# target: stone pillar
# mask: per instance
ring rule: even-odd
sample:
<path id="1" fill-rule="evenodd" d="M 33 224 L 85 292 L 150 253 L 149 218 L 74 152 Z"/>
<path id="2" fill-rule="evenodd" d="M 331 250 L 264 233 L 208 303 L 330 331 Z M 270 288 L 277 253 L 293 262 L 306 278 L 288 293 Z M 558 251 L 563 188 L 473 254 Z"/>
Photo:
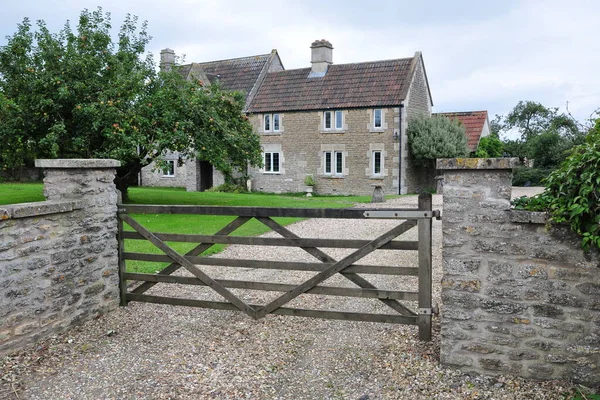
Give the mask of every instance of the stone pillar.
<path id="1" fill-rule="evenodd" d="M 199 161 L 195 158 L 187 158 L 186 161 L 186 182 L 185 180 L 186 187 L 186 191 L 191 192 L 198 192 L 200 189 L 200 165 Z"/>
<path id="2" fill-rule="evenodd" d="M 485 318 L 480 311 L 482 287 L 487 285 L 485 277 L 489 263 L 477 253 L 485 246 L 481 239 L 488 236 L 495 225 L 507 222 L 509 218 L 506 212 L 510 207 L 512 176 L 512 169 L 519 161 L 514 158 L 502 158 L 498 159 L 437 159 L 437 168 L 443 172 L 444 180 L 443 209 L 442 227 L 443 233 L 443 262 L 441 332 L 441 360 L 443 364 L 459 367 L 464 370 L 475 370 L 480 372 L 480 362 L 467 347 L 471 346 L 473 350 L 480 350 L 479 354 L 492 354 L 495 350 L 488 341 L 488 337 L 495 337 L 493 332 L 482 333 L 478 324 L 473 321 L 478 318 Z M 512 303 L 499 301 L 492 306 L 502 313 L 511 314 Z M 506 363 L 500 363 L 497 369 L 506 372 L 519 373 Z"/>

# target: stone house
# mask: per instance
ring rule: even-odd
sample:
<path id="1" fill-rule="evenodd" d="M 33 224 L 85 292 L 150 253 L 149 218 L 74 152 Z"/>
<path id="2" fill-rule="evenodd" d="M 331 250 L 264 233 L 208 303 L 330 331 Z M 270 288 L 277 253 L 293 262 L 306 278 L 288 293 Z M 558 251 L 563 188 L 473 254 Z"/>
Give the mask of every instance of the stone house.
<path id="1" fill-rule="evenodd" d="M 472 152 L 476 151 L 481 138 L 489 136 L 491 132 L 489 123 L 488 112 L 484 110 L 484 111 L 447 112 L 441 113 L 434 113 L 433 116 L 443 116 L 454 120 L 458 120 L 465 128 L 465 133 L 467 137 L 467 145 L 470 151 Z"/>
<path id="2" fill-rule="evenodd" d="M 200 63 L 194 63 L 178 66 L 180 73 L 188 80 L 194 79 L 201 80 L 205 86 L 218 81 L 224 90 L 239 91 L 246 95 L 246 103 L 243 112 L 247 112 L 250 103 L 267 73 L 283 70 L 283 65 L 276 50 L 272 50 L 271 53 L 240 58 Z M 223 174 L 213 168 L 210 163 L 204 161 L 185 159 L 181 165 L 177 165 L 180 157 L 178 153 L 167 153 L 165 157 L 169 167 L 164 171 L 153 171 L 154 163 L 142 169 L 140 176 L 140 186 L 179 187 L 185 187 L 189 191 L 203 191 L 213 186 L 224 183 Z M 161 53 L 160 68 L 170 70 L 175 64 L 175 52 L 170 49 L 163 49 Z"/>
<path id="3" fill-rule="evenodd" d="M 434 187 L 434 172 L 414 166 L 408 148 L 406 130 L 409 118 L 422 112 L 430 116 L 433 104 L 423 58 L 419 51 L 409 58 L 346 64 L 333 65 L 333 46 L 327 40 L 318 40 L 311 44 L 311 67 L 285 71 L 276 50 L 266 55 L 204 63 L 194 63 L 180 67 L 182 72 L 188 78 L 200 79 L 209 84 L 217 79 L 226 90 L 242 90 L 246 95 L 246 112 L 262 141 L 264 168 L 250 169 L 253 190 L 269 192 L 304 192 L 304 179 L 311 174 L 316 182 L 316 192 L 324 194 L 371 194 L 375 185 L 382 186 L 386 194 L 415 192 Z M 222 177 L 208 164 L 197 161 L 187 161 L 183 167 L 174 167 L 174 177 L 153 177 L 148 167 L 142 175 L 142 184 L 154 185 L 157 180 L 194 191 L 202 190 L 222 182 Z M 161 51 L 161 67 L 168 68 L 174 64 L 174 54 L 171 49 Z M 178 155 L 166 155 L 173 158 Z"/>

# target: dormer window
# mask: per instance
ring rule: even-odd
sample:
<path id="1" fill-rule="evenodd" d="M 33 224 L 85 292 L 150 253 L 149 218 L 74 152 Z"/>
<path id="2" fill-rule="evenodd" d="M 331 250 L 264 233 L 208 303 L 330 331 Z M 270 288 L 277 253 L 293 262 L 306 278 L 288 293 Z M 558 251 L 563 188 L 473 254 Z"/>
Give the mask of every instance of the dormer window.
<path id="1" fill-rule="evenodd" d="M 340 109 L 335 111 L 325 111 L 323 118 L 323 130 L 343 130 L 343 113 Z"/>

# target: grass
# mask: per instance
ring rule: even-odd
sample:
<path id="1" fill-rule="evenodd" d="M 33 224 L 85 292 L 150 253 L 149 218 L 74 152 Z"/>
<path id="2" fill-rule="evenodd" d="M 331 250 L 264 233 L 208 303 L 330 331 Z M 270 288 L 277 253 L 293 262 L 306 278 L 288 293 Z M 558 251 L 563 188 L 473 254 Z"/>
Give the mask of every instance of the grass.
<path id="1" fill-rule="evenodd" d="M 322 196 L 304 197 L 297 194 L 281 195 L 262 193 L 249 193 L 243 194 L 196 192 L 188 192 L 180 188 L 134 188 L 129 188 L 129 199 L 126 203 L 135 204 L 181 205 L 238 206 L 261 207 L 324 208 L 349 208 L 355 203 L 366 203 L 371 201 L 371 196 Z M 233 220 L 236 217 L 199 215 L 141 214 L 137 214 L 132 217 L 152 232 L 191 234 L 213 234 Z M 1 183 L 0 188 L 0 205 L 44 200 L 42 184 L 17 184 Z M 271 230 L 256 220 L 251 220 L 236 230 L 232 235 L 241 236 L 256 236 Z M 127 240 L 124 247 L 127 252 L 132 252 L 162 254 L 160 250 L 147 241 Z M 169 264 L 127 260 L 127 271 L 152 273 Z M 184 253 L 195 247 L 193 243 L 168 242 L 169 245 L 180 253 Z M 226 246 L 217 244 L 202 254 L 205 255 L 215 254 L 223 250 Z M 299 221 L 299 218 L 274 218 L 281 224 L 286 225 Z M 126 225 L 125 230 L 133 230 Z"/>
<path id="2" fill-rule="evenodd" d="M 45 199 L 43 193 L 43 183 L 0 183 L 0 205 L 44 201 Z"/>

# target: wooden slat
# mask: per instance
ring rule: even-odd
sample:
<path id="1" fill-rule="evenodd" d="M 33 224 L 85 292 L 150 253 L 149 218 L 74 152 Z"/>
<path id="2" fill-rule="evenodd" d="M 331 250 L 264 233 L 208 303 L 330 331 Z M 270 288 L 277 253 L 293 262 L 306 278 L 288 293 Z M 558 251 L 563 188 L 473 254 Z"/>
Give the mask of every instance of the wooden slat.
<path id="1" fill-rule="evenodd" d="M 315 218 L 356 219 L 374 218 L 372 217 L 366 217 L 365 214 L 372 211 L 380 212 L 382 209 L 352 208 L 341 209 L 307 208 L 282 208 L 260 207 L 239 207 L 217 206 L 175 205 L 144 205 L 122 204 L 118 209 L 129 214 L 191 214 L 214 215 L 242 216 L 251 217 L 282 217 Z M 432 215 L 426 216 L 414 209 L 393 208 L 384 210 L 397 214 L 397 219 L 419 219 L 423 218 L 430 219 Z"/>
<path id="2" fill-rule="evenodd" d="M 292 262 L 261 260 L 233 259 L 214 257 L 201 257 L 185 256 L 186 259 L 197 265 L 204 265 L 240 268 L 271 269 L 289 270 L 310 271 L 321 271 L 332 265 L 336 261 L 322 263 Z M 381 275 L 418 276 L 419 269 L 414 267 L 405 267 L 366 265 L 353 264 L 343 271 L 353 273 L 363 273 Z M 123 258 L 127 260 L 131 260 L 153 262 L 169 262 L 173 260 L 168 255 L 141 253 L 137 253 L 123 252 Z M 161 270 L 159 274 L 164 274 Z"/>
<path id="3" fill-rule="evenodd" d="M 218 235 L 226 235 L 233 232 L 251 219 L 250 217 L 238 217 L 216 233 Z M 215 245 L 211 243 L 207 244 L 201 243 L 196 246 L 185 254 L 185 256 L 197 256 Z M 158 273 L 165 275 L 169 275 L 181 268 L 181 265 L 177 263 L 172 263 L 164 268 Z M 155 283 L 147 282 L 135 288 L 132 292 L 142 294 L 156 284 Z M 170 258 L 165 262 L 172 262 Z"/>
<path id="4" fill-rule="evenodd" d="M 431 322 L 432 316 L 430 312 L 432 305 L 432 301 L 431 297 L 432 291 L 432 251 L 431 247 L 432 237 L 432 219 L 428 220 L 419 220 L 418 225 L 419 250 L 418 254 L 419 270 L 419 298 L 418 305 L 420 310 L 430 310 L 427 314 L 420 312 L 417 318 L 419 329 L 419 340 L 431 341 Z M 428 193 L 421 193 L 418 200 L 420 210 L 432 210 L 432 196 Z"/>
<path id="5" fill-rule="evenodd" d="M 156 237 L 163 241 L 174 242 L 184 242 L 222 244 L 258 245 L 267 246 L 298 247 L 351 248 L 360 248 L 371 242 L 367 240 L 324 239 L 318 238 L 276 238 L 258 237 L 211 235 L 183 234 L 162 233 L 152 232 Z M 392 241 L 381 247 L 381 249 L 392 250 L 418 250 L 418 241 Z M 140 233 L 127 231 L 123 233 L 123 239 L 142 240 L 146 240 Z"/>
<path id="6" fill-rule="evenodd" d="M 253 318 L 258 318 L 255 310 L 232 293 L 227 289 L 220 285 L 185 258 L 155 236 L 144 227 L 127 214 L 119 213 L 121 219 L 138 232 L 145 236 L 147 240 L 153 244 L 190 272 L 195 276 L 237 307 Z"/>
<path id="7" fill-rule="evenodd" d="M 315 310 L 288 308 L 280 307 L 272 312 L 271 314 L 328 319 L 351 321 L 374 322 L 403 324 L 412 325 L 416 325 L 416 317 L 410 316 L 348 312 Z M 230 303 L 199 300 L 155 296 L 129 293 L 126 298 L 130 301 L 135 301 L 159 304 L 163 304 L 204 308 L 223 310 L 239 310 Z M 252 307 L 259 307 L 257 304 Z"/>
<path id="8" fill-rule="evenodd" d="M 326 286 L 316 286 L 305 293 L 325 295 L 364 298 L 393 299 L 409 301 L 418 301 L 418 292 L 409 292 L 375 289 L 349 288 Z M 293 284 L 287 284 L 268 282 L 260 282 L 248 281 L 215 279 L 215 281 L 225 287 L 230 288 L 255 290 L 266 291 L 276 291 L 285 292 L 291 290 L 297 286 Z M 169 276 L 139 273 L 125 273 L 124 278 L 128 280 L 170 283 L 205 286 L 207 285 L 195 277 Z"/>
<path id="9" fill-rule="evenodd" d="M 123 221 L 118 217 L 117 231 L 118 249 L 118 264 L 119 282 L 120 302 L 120 306 L 126 306 L 127 304 L 126 296 L 127 290 L 127 283 L 124 275 L 126 271 L 125 256 L 124 245 L 124 241 L 122 237 L 123 233 Z"/>
<path id="10" fill-rule="evenodd" d="M 256 311 L 256 319 L 261 318 L 287 303 L 301 294 L 337 273 L 341 271 L 360 259 L 371 253 L 386 243 L 390 241 L 408 229 L 412 228 L 414 221 L 406 221 L 375 239 L 368 244 L 340 260 L 325 270 L 318 273 L 316 275 L 297 286 L 292 290 L 285 293 L 281 296 Z"/>
<path id="11" fill-rule="evenodd" d="M 348 279 L 360 287 L 368 289 L 375 289 L 376 287 L 363 277 L 354 272 L 360 272 L 352 270 L 352 265 L 341 272 L 341 275 Z M 259 217 L 257 219 L 278 233 L 285 237 L 297 238 L 298 236 L 272 219 Z M 389 299 L 383 300 L 382 298 L 382 302 L 401 314 L 407 316 L 412 316 L 416 315 L 414 312 L 396 300 Z M 305 247 L 301 248 L 316 258 L 325 263 L 335 263 L 336 260 L 321 250 L 316 248 L 309 248 Z M 417 224 L 413 221 L 408 221 L 404 223 L 405 227 L 405 232 Z"/>

